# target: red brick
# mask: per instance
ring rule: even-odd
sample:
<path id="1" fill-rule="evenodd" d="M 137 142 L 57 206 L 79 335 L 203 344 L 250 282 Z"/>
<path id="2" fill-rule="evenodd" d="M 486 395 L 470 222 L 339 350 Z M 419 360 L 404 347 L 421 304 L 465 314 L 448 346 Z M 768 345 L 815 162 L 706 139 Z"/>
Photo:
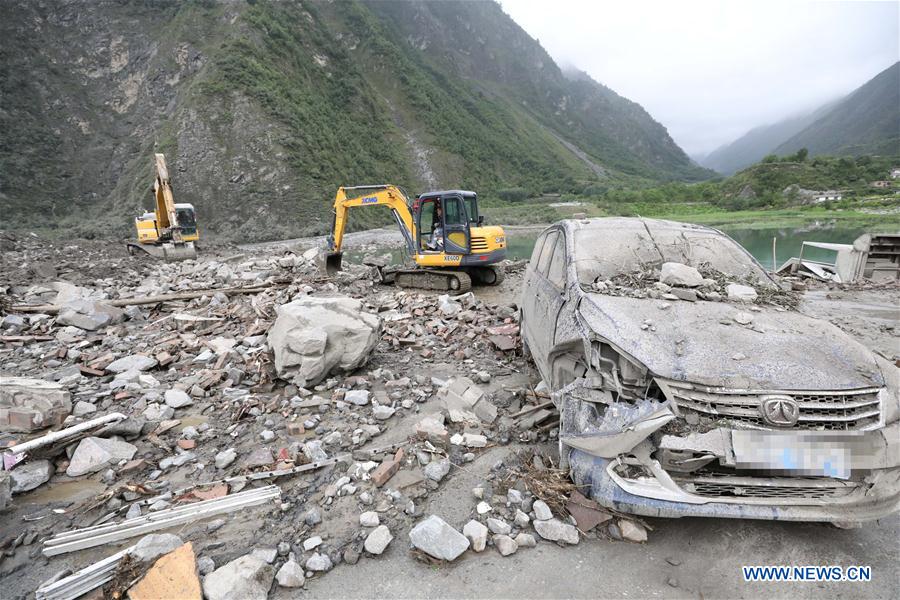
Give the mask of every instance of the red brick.
<path id="1" fill-rule="evenodd" d="M 392 459 L 388 459 L 383 462 L 372 472 L 371 477 L 376 486 L 381 487 L 399 470 L 400 463 Z"/>

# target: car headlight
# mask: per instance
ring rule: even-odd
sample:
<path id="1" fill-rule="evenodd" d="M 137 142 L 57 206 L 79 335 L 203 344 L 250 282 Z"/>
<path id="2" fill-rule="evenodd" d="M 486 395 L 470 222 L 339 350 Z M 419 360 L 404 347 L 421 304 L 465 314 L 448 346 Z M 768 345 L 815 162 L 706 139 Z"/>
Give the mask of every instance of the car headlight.
<path id="1" fill-rule="evenodd" d="M 900 369 L 891 362 L 885 359 L 880 356 L 876 355 L 876 362 L 883 376 L 885 383 L 885 387 L 879 393 L 879 398 L 884 411 L 885 423 L 890 423 L 900 419 Z"/>

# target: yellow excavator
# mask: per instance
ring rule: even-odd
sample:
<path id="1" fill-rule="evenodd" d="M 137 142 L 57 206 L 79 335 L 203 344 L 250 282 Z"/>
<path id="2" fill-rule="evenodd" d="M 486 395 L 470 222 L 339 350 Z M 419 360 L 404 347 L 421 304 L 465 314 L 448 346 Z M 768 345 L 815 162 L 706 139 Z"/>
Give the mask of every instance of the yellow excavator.
<path id="1" fill-rule="evenodd" d="M 156 153 L 155 158 L 156 177 L 152 189 L 156 205 L 154 212 L 147 212 L 135 219 L 137 242 L 129 242 L 126 247 L 131 255 L 141 251 L 152 256 L 170 261 L 184 260 L 195 258 L 197 254 L 194 242 L 199 239 L 199 234 L 193 205 L 186 203 L 175 203 L 164 154 Z"/>
<path id="2" fill-rule="evenodd" d="M 326 261 L 327 271 L 333 273 L 340 270 L 342 261 L 342 246 L 349 208 L 387 205 L 400 229 L 408 253 L 416 263 L 416 268 L 406 268 L 384 273 L 386 281 L 404 287 L 451 291 L 456 294 L 465 293 L 473 284 L 498 285 L 504 278 L 503 268 L 497 264 L 505 258 L 507 246 L 504 230 L 498 226 L 485 226 L 483 216 L 479 215 L 476 192 L 457 190 L 428 192 L 416 196 L 412 202 L 396 185 L 368 185 L 339 188 L 335 196 L 333 230 L 329 240 L 329 254 Z"/>

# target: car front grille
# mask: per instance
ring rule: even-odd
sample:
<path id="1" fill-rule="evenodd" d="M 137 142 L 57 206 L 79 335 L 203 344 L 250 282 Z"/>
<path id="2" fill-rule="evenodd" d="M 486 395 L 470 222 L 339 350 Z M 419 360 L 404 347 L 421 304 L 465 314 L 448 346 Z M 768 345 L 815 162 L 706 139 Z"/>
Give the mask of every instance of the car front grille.
<path id="1" fill-rule="evenodd" d="M 707 473 L 699 472 L 686 477 L 677 477 L 673 479 L 685 492 L 704 497 L 739 498 L 796 499 L 833 499 L 847 496 L 859 489 L 860 483 L 829 478 L 793 477 L 747 477 L 716 473 Z"/>
<path id="2" fill-rule="evenodd" d="M 473 236 L 471 239 L 471 251 L 488 251 L 488 246 L 487 239 L 483 237 L 477 236 Z"/>
<path id="3" fill-rule="evenodd" d="M 764 419 L 761 408 L 767 393 L 744 393 L 710 392 L 672 387 L 675 401 L 684 417 L 690 422 L 698 417 L 725 421 L 737 426 L 759 429 L 793 429 L 831 431 L 857 431 L 875 428 L 881 424 L 882 408 L 877 389 L 842 392 L 793 392 L 777 395 L 793 400 L 798 406 L 798 420 L 793 426 L 774 426 Z"/>

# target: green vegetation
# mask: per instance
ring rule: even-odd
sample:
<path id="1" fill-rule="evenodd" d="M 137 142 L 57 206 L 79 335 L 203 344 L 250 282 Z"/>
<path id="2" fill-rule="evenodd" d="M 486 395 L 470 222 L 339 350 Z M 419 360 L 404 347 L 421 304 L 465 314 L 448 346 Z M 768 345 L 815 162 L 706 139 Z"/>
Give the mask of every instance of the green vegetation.
<path id="1" fill-rule="evenodd" d="M 885 180 L 890 169 L 900 163 L 900 158 L 872 157 L 818 157 L 810 159 L 801 151 L 789 157 L 771 157 L 727 179 L 690 184 L 675 182 L 653 187 L 618 187 L 610 189 L 591 188 L 578 195 L 567 195 L 554 200 L 560 206 L 550 207 L 545 197 L 514 201 L 500 197 L 483 200 L 484 211 L 492 222 L 515 224 L 547 223 L 582 212 L 587 216 L 641 216 L 685 221 L 713 225 L 740 225 L 747 228 L 794 226 L 810 222 L 832 222 L 841 226 L 896 231 L 900 226 L 897 193 L 900 183 L 893 189 L 877 189 L 870 186 L 871 181 Z M 799 190 L 840 190 L 842 200 L 803 204 Z"/>

